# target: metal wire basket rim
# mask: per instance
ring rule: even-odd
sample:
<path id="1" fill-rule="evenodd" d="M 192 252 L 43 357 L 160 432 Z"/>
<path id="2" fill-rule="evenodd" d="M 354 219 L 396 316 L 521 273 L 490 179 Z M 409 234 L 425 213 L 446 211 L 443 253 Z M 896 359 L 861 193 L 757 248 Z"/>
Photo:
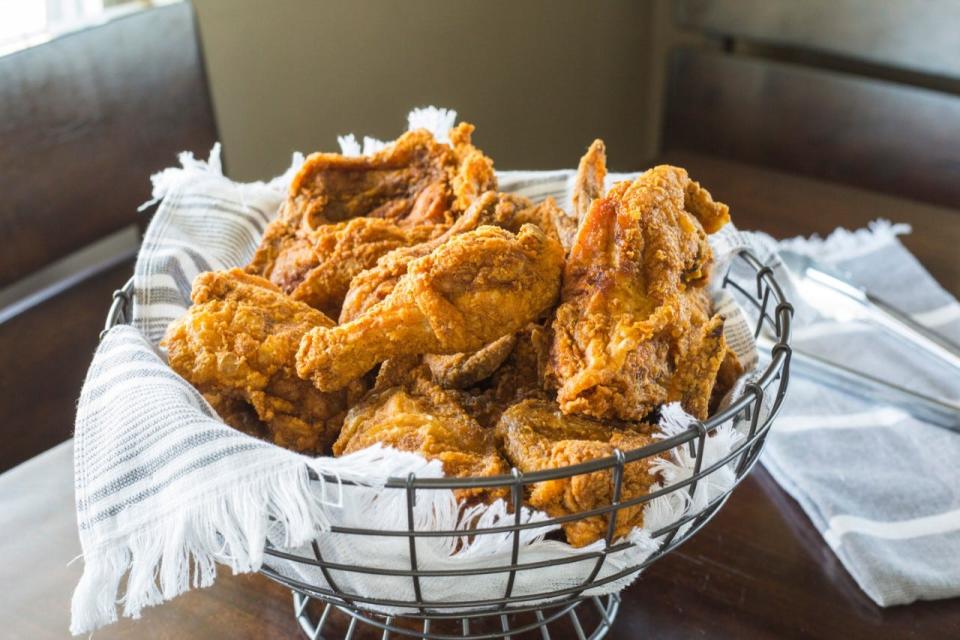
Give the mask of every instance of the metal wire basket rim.
<path id="1" fill-rule="evenodd" d="M 578 512 L 536 521 L 524 522 L 467 530 L 416 530 L 382 529 L 373 530 L 351 527 L 331 526 L 330 532 L 334 533 L 364 535 L 383 537 L 455 537 L 498 534 L 519 530 L 542 528 L 579 520 L 584 518 L 603 515 L 648 502 L 665 495 L 675 492 L 695 483 L 733 461 L 736 457 L 741 455 L 759 439 L 764 437 L 772 425 L 772 420 L 755 433 L 755 438 L 746 440 L 709 466 L 669 486 L 626 500 L 616 501 L 612 504 Z M 657 537 L 683 524 L 682 520 L 654 532 L 650 535 Z M 733 486 L 743 480 L 741 476 Z M 752 467 L 754 460 L 745 471 Z"/>
<path id="2" fill-rule="evenodd" d="M 790 356 L 789 340 L 793 310 L 769 267 L 763 265 L 749 250 L 743 249 L 734 255 L 743 259 L 755 268 L 758 290 L 762 279 L 773 291 L 778 303 L 775 311 L 777 340 L 773 348 L 771 361 L 760 376 L 745 388 L 744 392 L 726 408 L 705 421 L 696 421 L 680 433 L 639 448 L 625 451 L 615 450 L 614 454 L 573 465 L 541 470 L 525 474 L 514 468 L 512 473 L 493 476 L 473 476 L 421 478 L 412 473 L 406 477 L 391 477 L 377 485 L 394 489 L 420 488 L 440 490 L 445 489 L 484 488 L 513 485 L 519 480 L 526 484 L 569 477 L 617 467 L 621 453 L 626 463 L 635 462 L 702 438 L 734 417 L 751 403 L 759 401 L 759 389 L 765 390 L 788 365 Z M 126 320 L 126 306 L 132 298 L 134 282 L 132 276 L 121 289 L 115 291 L 101 336 L 114 326 Z M 364 482 L 308 468 L 311 479 L 349 486 L 365 486 Z M 778 411 L 778 402 L 772 411 Z M 771 421 L 776 414 L 771 412 Z"/>

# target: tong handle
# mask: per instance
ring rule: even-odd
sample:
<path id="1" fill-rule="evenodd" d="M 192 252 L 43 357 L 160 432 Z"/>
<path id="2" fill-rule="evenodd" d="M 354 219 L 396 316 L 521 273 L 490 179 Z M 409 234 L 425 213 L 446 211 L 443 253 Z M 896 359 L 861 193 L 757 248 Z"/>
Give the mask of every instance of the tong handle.
<path id="1" fill-rule="evenodd" d="M 930 330 L 896 308 L 871 294 L 866 292 L 866 300 L 880 312 L 872 314 L 875 321 L 886 329 L 909 341 L 945 363 L 960 371 L 960 347 L 935 332 Z"/>

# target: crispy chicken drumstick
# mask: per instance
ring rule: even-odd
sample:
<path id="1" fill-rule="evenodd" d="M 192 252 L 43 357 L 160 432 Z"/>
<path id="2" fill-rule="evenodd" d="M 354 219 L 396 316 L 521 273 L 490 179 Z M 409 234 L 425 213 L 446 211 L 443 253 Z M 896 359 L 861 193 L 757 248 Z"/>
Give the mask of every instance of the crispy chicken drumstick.
<path id="1" fill-rule="evenodd" d="M 516 331 L 551 307 L 557 298 L 563 257 L 558 240 L 548 237 L 536 226 L 524 225 L 516 235 L 497 227 L 485 226 L 452 238 L 427 255 L 412 262 L 393 290 L 386 298 L 352 321 L 332 328 L 319 327 L 304 336 L 297 354 L 297 372 L 303 378 L 312 380 L 318 389 L 328 391 L 339 389 L 388 358 L 410 354 L 447 354 L 474 351 L 502 336 Z"/>

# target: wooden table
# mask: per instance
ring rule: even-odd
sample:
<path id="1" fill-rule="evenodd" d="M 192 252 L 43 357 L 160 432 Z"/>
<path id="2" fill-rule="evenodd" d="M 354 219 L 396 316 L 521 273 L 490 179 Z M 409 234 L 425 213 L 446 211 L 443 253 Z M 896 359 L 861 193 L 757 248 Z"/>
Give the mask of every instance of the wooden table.
<path id="1" fill-rule="evenodd" d="M 776 485 L 762 467 L 757 467 L 713 520 L 691 541 L 653 566 L 627 591 L 610 638 L 870 638 L 960 638 L 960 600 L 925 602 L 887 609 L 876 607 L 859 589 L 796 504 Z M 0 569 L 2 637 L 38 639 L 68 637 L 69 597 L 82 569 L 79 562 L 66 566 L 79 552 L 73 507 L 71 442 L 67 442 L 0 476 Z M 685 166 L 720 199 L 729 203 L 740 228 L 765 230 L 779 237 L 812 232 L 826 233 L 837 226 L 858 227 L 877 217 L 912 223 L 915 232 L 903 241 L 954 296 L 960 292 L 960 263 L 955 252 L 960 243 L 960 213 L 947 209 L 791 176 L 701 156 L 673 154 L 662 159 Z M 289 592 L 259 575 L 231 576 L 225 570 L 210 589 L 190 592 L 161 607 L 147 610 L 140 621 L 124 620 L 96 633 L 97 640 L 115 639 L 296 637 L 299 632 L 293 617 Z"/>

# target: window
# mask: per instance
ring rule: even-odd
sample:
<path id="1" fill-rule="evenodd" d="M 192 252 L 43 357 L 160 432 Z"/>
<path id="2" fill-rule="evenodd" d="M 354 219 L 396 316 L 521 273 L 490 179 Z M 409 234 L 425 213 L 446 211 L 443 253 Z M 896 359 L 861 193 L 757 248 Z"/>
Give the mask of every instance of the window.
<path id="1" fill-rule="evenodd" d="M 0 0 L 0 55 L 38 44 L 46 41 L 57 35 L 101 22 L 117 15 L 141 8 L 164 3 L 147 0 Z"/>

